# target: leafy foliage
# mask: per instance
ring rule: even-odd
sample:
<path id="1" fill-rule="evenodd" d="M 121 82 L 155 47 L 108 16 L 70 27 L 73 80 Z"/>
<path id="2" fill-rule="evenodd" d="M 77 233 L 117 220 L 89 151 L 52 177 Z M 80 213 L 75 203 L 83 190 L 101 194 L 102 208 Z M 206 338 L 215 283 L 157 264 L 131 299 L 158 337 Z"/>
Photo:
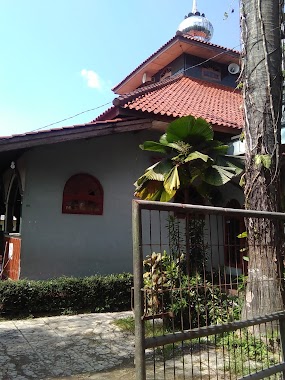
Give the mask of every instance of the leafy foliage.
<path id="1" fill-rule="evenodd" d="M 145 173 L 136 181 L 135 186 L 136 186 L 135 195 L 140 198 L 148 200 L 153 200 L 168 201 L 173 198 L 178 189 L 183 189 L 191 187 L 205 194 L 205 184 L 209 186 L 221 186 L 229 181 L 243 170 L 243 160 L 237 157 L 227 155 L 228 146 L 219 141 L 214 140 L 214 133 L 212 128 L 204 119 L 191 116 L 187 116 L 173 121 L 168 127 L 165 134 L 162 135 L 159 142 L 147 141 L 140 145 L 141 149 L 160 153 L 167 156 L 145 170 Z"/>
<path id="2" fill-rule="evenodd" d="M 260 336 L 256 336 L 247 329 L 243 329 L 238 332 L 225 333 L 217 336 L 215 342 L 218 347 L 226 347 L 229 354 L 229 359 L 225 368 L 235 374 L 244 376 L 267 367 L 274 365 L 279 362 L 280 346 L 280 340 L 275 336 L 265 339 Z M 273 375 L 271 379 L 275 378 Z"/>
<path id="3" fill-rule="evenodd" d="M 204 240 L 205 228 L 205 220 L 203 216 L 196 215 L 190 219 L 180 219 L 173 215 L 169 215 L 167 222 L 167 226 L 169 245 L 169 252 L 158 253 L 154 252 L 144 260 L 144 285 L 146 296 L 146 306 L 148 314 L 168 314 L 170 323 L 174 323 L 175 327 L 184 329 L 198 327 L 209 324 L 228 322 L 239 318 L 241 309 L 240 301 L 237 295 L 229 295 L 215 281 L 215 274 L 207 273 L 208 246 Z M 190 258 L 186 261 L 186 234 L 189 247 Z"/>
<path id="4" fill-rule="evenodd" d="M 266 168 L 267 169 L 269 169 L 271 165 L 271 159 L 270 155 L 266 154 L 259 154 L 255 156 L 254 159 L 256 165 L 260 165 Z"/>
<path id="5" fill-rule="evenodd" d="M 208 245 L 204 242 L 205 224 L 205 217 L 197 215 L 193 218 L 188 218 L 187 222 L 186 224 L 184 219 L 181 220 L 174 215 L 169 215 L 167 222 L 167 228 L 169 240 L 170 256 L 177 258 L 186 255 L 187 249 L 185 236 L 187 233 L 189 242 L 188 243 L 191 250 L 191 264 L 189 269 L 183 268 L 184 272 L 194 275 L 197 273 L 201 273 L 205 267 L 208 257 Z"/>
<path id="6" fill-rule="evenodd" d="M 170 316 L 170 323 L 174 323 L 178 327 L 184 329 L 204 326 L 208 324 L 221 323 L 231 321 L 238 318 L 240 311 L 240 307 L 237 296 L 230 296 L 223 292 L 219 286 L 215 286 L 211 281 L 207 280 L 197 272 L 191 276 L 185 274 L 185 257 L 182 253 L 177 259 L 172 257 L 164 251 L 163 253 L 153 253 L 144 260 L 144 287 L 146 292 L 146 296 L 148 311 L 151 315 L 155 314 L 166 313 Z"/>
<path id="7" fill-rule="evenodd" d="M 150 321 L 145 321 L 145 336 L 148 337 L 156 336 L 160 336 L 166 333 L 168 331 L 164 328 L 163 324 L 158 322 L 154 324 Z M 135 333 L 135 321 L 133 316 L 117 319 L 112 322 L 123 331 L 134 335 Z"/>
<path id="8" fill-rule="evenodd" d="M 130 305 L 132 281 L 132 274 L 119 274 L 117 275 L 102 276 L 98 275 L 90 277 L 80 278 L 73 278 L 63 277 L 55 279 L 43 281 L 31 281 L 27 280 L 11 281 L 4 281 L 0 282 L 0 314 L 4 315 L 31 314 L 36 315 L 40 313 L 45 314 L 53 313 L 54 314 L 66 313 L 70 314 L 74 312 L 83 311 L 97 312 L 130 310 Z"/>

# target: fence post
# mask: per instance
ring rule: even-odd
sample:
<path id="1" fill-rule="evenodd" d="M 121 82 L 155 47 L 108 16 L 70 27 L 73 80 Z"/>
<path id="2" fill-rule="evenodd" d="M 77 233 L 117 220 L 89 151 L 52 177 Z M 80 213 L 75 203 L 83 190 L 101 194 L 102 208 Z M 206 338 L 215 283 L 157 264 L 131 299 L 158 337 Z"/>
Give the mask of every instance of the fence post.
<path id="1" fill-rule="evenodd" d="M 280 331 L 280 337 L 281 343 L 282 353 L 283 363 L 285 360 L 285 321 L 282 317 L 279 321 Z M 285 379 L 285 373 L 283 370 L 283 379 Z"/>
<path id="2" fill-rule="evenodd" d="M 134 286 L 134 302 L 135 324 L 135 368 L 136 380 L 146 380 L 145 351 L 144 345 L 145 335 L 145 329 L 143 317 L 144 311 L 144 301 L 142 289 L 143 289 L 143 267 L 142 240 L 141 211 L 140 206 L 134 199 L 133 204 L 132 216 L 133 230 L 133 264 Z"/>

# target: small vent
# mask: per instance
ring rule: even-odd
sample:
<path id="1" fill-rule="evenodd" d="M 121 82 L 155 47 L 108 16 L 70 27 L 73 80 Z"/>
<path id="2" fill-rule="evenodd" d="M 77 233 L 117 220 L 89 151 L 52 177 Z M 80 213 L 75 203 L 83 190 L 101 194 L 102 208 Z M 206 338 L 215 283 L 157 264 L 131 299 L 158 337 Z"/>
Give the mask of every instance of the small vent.
<path id="1" fill-rule="evenodd" d="M 202 68 L 202 78 L 207 79 L 213 81 L 221 82 L 221 72 L 218 70 L 217 70 L 210 68 Z"/>

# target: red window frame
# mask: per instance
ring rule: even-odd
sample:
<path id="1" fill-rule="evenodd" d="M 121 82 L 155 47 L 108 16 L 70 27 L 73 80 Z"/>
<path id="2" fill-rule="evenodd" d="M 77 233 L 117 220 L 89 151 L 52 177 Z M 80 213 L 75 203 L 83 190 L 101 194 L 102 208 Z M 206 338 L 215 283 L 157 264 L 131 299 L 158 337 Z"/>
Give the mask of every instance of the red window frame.
<path id="1" fill-rule="evenodd" d="M 98 179 L 93 176 L 89 174 L 84 173 L 80 173 L 72 176 L 66 181 L 63 192 L 62 205 L 62 213 L 67 214 L 75 214 L 98 215 L 103 215 L 103 189 Z"/>

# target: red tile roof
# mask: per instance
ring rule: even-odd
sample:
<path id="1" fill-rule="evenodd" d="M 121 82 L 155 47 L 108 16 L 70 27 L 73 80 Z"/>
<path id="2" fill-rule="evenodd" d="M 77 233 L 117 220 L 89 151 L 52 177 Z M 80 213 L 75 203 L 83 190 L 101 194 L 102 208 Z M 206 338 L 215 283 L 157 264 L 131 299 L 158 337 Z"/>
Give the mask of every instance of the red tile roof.
<path id="1" fill-rule="evenodd" d="M 116 107 L 112 106 L 96 117 L 96 118 L 91 121 L 91 123 L 101 121 L 105 121 L 106 119 L 111 120 L 117 117 L 118 115 L 118 109 Z"/>
<path id="2" fill-rule="evenodd" d="M 141 88 L 129 94 L 123 95 L 117 98 L 113 102 L 115 106 L 119 106 L 125 109 L 141 111 L 148 117 L 152 117 L 155 115 L 167 116 L 175 118 L 190 115 L 204 118 L 211 124 L 224 127 L 239 129 L 243 127 L 242 97 L 240 91 L 232 88 L 223 86 L 219 84 L 207 82 L 202 80 L 195 79 L 179 74 L 158 83 Z"/>

